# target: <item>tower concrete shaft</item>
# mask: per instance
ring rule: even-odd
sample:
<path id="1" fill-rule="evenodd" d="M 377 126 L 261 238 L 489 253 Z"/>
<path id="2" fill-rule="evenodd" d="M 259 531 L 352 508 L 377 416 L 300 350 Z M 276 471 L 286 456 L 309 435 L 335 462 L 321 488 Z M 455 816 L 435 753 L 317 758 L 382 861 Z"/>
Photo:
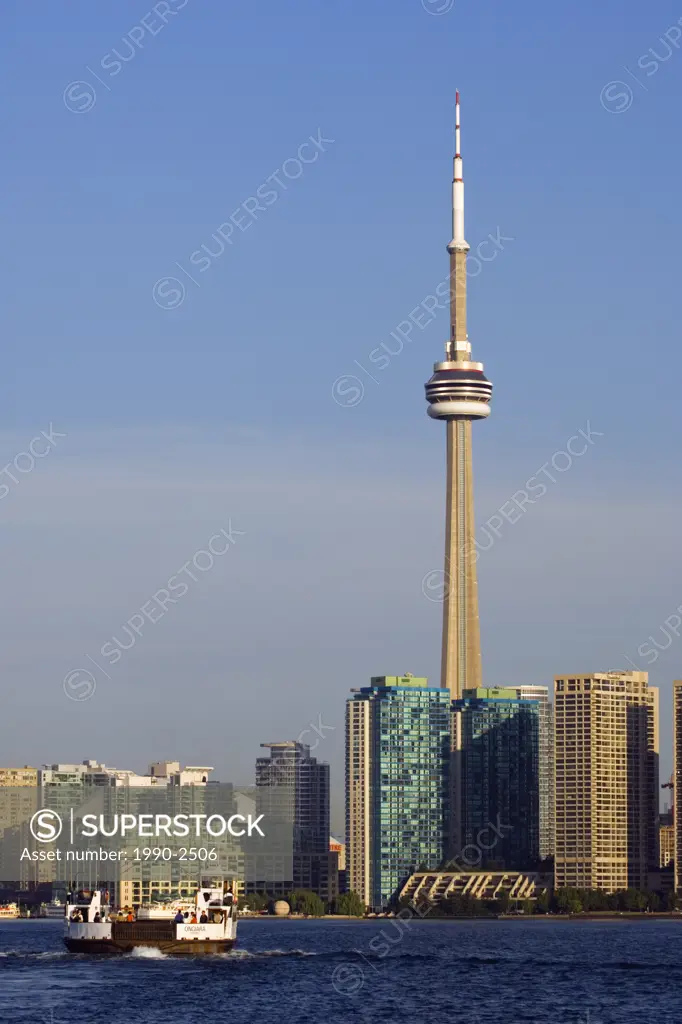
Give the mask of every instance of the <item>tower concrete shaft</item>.
<path id="1" fill-rule="evenodd" d="M 472 361 L 467 329 L 467 256 L 469 248 L 464 236 L 464 188 L 460 147 L 459 100 L 457 93 L 456 112 L 456 143 L 452 192 L 453 236 L 447 248 L 450 255 L 450 331 L 445 347 L 445 360 L 434 365 L 434 374 L 426 386 L 429 416 L 446 421 L 447 459 L 446 512 L 441 686 L 449 690 L 453 699 L 460 698 L 464 689 L 481 687 L 482 681 L 474 514 L 471 421 L 489 416 L 492 386 L 483 373 L 483 364 Z"/>
<path id="2" fill-rule="evenodd" d="M 477 570 L 475 556 L 471 421 L 462 419 L 449 419 L 446 426 L 447 438 L 447 465 L 446 512 L 443 620 L 441 672 L 441 686 L 450 690 L 453 699 L 459 699 L 464 688 L 476 688 L 482 686 Z"/>

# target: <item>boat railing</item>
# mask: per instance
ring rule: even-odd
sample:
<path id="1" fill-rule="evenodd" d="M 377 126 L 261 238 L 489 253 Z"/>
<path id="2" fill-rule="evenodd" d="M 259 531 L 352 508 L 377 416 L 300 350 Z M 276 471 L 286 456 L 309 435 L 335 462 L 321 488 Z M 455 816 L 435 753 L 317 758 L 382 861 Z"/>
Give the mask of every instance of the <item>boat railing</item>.
<path id="1" fill-rule="evenodd" d="M 165 942 L 174 940 L 176 935 L 174 921 L 152 921 L 131 922 L 117 921 L 112 922 L 112 939 L 133 941 L 138 940 Z"/>

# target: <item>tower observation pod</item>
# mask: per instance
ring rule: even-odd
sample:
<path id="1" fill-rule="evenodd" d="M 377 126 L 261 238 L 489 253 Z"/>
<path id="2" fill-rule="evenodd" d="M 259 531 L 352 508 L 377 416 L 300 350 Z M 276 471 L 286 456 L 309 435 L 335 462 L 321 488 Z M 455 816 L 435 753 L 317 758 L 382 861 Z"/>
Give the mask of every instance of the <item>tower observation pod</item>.
<path id="1" fill-rule="evenodd" d="M 484 375 L 482 363 L 472 361 L 466 322 L 466 264 L 469 247 L 464 235 L 464 188 L 460 138 L 460 104 L 458 91 L 456 97 L 455 151 L 452 190 L 452 239 L 447 247 L 450 258 L 450 334 L 445 346 L 445 359 L 435 364 L 433 375 L 425 386 L 429 417 L 446 422 L 447 452 L 446 524 L 441 675 L 441 686 L 450 690 L 453 699 L 460 698 L 463 689 L 479 687 L 482 683 L 474 518 L 471 431 L 472 421 L 489 417 L 493 385 Z"/>

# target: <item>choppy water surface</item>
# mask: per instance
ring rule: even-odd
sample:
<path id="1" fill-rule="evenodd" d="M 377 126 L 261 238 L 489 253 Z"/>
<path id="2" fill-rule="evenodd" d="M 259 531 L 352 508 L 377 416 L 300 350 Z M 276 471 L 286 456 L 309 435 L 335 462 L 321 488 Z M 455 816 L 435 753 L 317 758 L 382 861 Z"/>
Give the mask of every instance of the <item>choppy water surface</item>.
<path id="1" fill-rule="evenodd" d="M 359 1021 L 422 1024 L 678 1024 L 682 1021 L 682 922 L 654 921 L 563 922 L 559 921 L 497 922 L 413 922 L 408 925 L 386 922 L 241 920 L 239 926 L 239 949 L 226 956 L 178 960 L 145 949 L 124 957 L 103 960 L 69 954 L 61 946 L 61 921 L 0 922 L 0 1020 L 26 1024 L 191 1024 L 229 1021 L 233 1024 L 278 1020 L 291 1024 L 348 1024 Z"/>

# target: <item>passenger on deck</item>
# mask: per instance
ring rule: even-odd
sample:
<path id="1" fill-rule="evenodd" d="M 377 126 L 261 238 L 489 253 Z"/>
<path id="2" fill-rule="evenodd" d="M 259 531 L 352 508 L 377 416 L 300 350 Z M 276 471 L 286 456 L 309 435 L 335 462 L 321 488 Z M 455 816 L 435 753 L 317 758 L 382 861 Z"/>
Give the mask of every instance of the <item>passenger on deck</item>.
<path id="1" fill-rule="evenodd" d="M 205 911 L 202 911 L 199 921 L 199 922 L 203 924 L 208 923 L 208 917 Z"/>
<path id="2" fill-rule="evenodd" d="M 190 920 L 190 924 L 197 924 L 197 920 L 196 913 L 192 913 Z"/>
<path id="3" fill-rule="evenodd" d="M 130 910 L 127 915 L 126 921 L 130 922 L 134 922 L 135 918 L 132 910 Z"/>
<path id="4" fill-rule="evenodd" d="M 185 918 L 184 917 L 183 913 L 180 909 L 176 915 L 174 919 L 175 923 L 178 924 L 184 923 Z"/>
<path id="5" fill-rule="evenodd" d="M 100 923 L 101 921 L 101 917 L 99 912 L 96 912 L 93 919 L 93 923 Z"/>

